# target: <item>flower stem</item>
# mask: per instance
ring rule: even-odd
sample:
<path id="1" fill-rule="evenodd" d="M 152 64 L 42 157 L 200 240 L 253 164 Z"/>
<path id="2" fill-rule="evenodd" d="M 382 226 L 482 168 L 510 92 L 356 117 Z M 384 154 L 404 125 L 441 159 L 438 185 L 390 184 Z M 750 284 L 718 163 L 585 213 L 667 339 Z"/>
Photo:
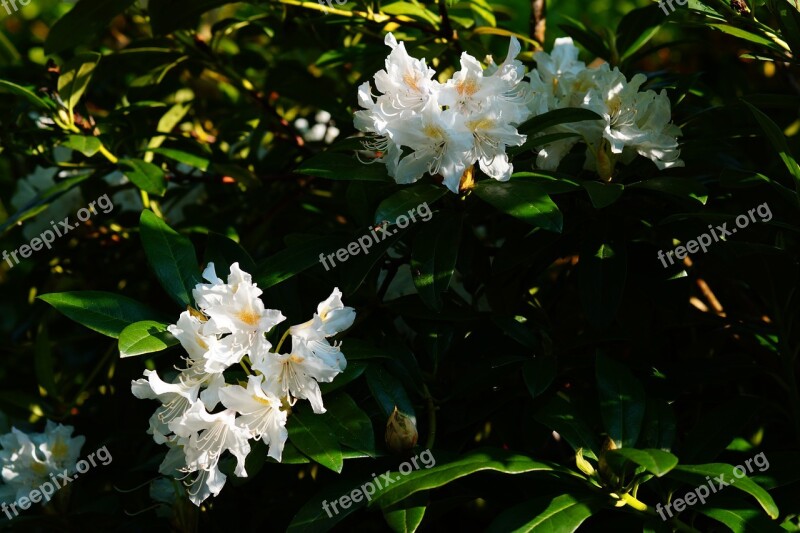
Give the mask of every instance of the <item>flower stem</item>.
<path id="1" fill-rule="evenodd" d="M 289 336 L 291 329 L 291 328 L 286 330 L 286 331 L 281 338 L 275 350 L 275 353 L 280 353 L 280 350 L 287 337 Z"/>

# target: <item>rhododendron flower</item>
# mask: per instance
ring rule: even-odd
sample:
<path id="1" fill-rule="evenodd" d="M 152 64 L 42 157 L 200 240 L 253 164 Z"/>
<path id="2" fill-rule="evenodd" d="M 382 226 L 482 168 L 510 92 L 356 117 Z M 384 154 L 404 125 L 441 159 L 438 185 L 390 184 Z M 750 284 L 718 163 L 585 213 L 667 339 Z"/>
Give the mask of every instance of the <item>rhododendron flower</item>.
<path id="1" fill-rule="evenodd" d="M 151 418 L 149 431 L 156 442 L 167 446 L 169 450 L 159 469 L 162 474 L 183 478 L 191 501 L 198 505 L 209 497 L 218 495 L 226 481 L 226 476 L 219 470 L 218 463 L 222 454 L 231 453 L 239 461 L 234 475 L 245 477 L 244 461 L 250 450 L 249 439 L 260 440 L 269 446 L 269 456 L 280 462 L 288 434 L 286 427 L 290 406 L 301 400 L 308 400 L 315 414 L 325 412 L 318 382 L 330 382 L 347 367 L 339 343 L 331 343 L 330 338 L 350 327 L 356 318 L 354 309 L 344 306 L 341 292 L 335 288 L 328 298 L 319 303 L 311 320 L 288 328 L 283 338 L 291 336 L 291 351 L 287 354 L 278 353 L 283 341 L 274 352 L 266 336 L 285 318 L 280 311 L 266 309 L 260 298 L 262 292 L 252 281 L 252 277 L 234 262 L 226 282 L 219 278 L 212 262 L 204 272 L 205 283 L 198 284 L 193 291 L 197 308 L 181 313 L 176 323 L 166 329 L 176 337 L 187 354 L 184 358 L 186 365 L 169 384 L 154 371 L 146 370 L 143 378 L 132 382 L 132 392 L 137 398 L 154 399 L 161 403 Z M 246 386 L 225 380 L 229 367 L 238 363 L 249 374 Z M 216 410 L 220 401 L 225 409 Z"/>

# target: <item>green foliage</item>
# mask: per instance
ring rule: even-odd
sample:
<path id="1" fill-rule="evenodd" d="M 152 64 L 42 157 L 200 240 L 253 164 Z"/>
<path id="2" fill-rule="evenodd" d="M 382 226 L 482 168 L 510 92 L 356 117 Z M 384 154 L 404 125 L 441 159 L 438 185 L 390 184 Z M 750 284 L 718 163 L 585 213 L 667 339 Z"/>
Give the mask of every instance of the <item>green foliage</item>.
<path id="1" fill-rule="evenodd" d="M 385 65 L 384 35 L 391 30 L 409 51 L 448 76 L 460 68 L 461 51 L 502 62 L 511 35 L 522 41 L 521 61 L 531 69 L 537 49 L 527 0 L 345 2 L 182 0 L 80 0 L 74 4 L 37 0 L 4 21 L 0 36 L 0 251 L 14 252 L 104 194 L 114 203 L 29 257 L 0 262 L 0 331 L 4 335 L 0 423 L 30 428 L 46 418 L 74 425 L 87 437 L 84 455 L 105 444 L 114 455 L 113 475 L 94 470 L 48 506 L 14 520 L 33 529 L 177 530 L 270 529 L 303 532 L 343 529 L 408 531 L 442 529 L 505 531 L 800 531 L 800 386 L 800 294 L 800 169 L 798 165 L 800 13 L 793 2 L 693 0 L 666 16 L 657 2 L 548 2 L 546 50 L 556 37 L 574 37 L 586 62 L 605 60 L 628 76 L 647 73 L 646 88 L 669 95 L 686 167 L 661 170 L 640 156 L 603 177 L 582 167 L 585 147 L 572 149 L 556 172 L 535 167 L 538 151 L 557 141 L 578 138 L 571 125 L 604 124 L 605 117 L 578 107 L 551 111 L 518 125 L 526 143 L 508 150 L 516 172 L 504 183 L 471 168 L 456 195 L 430 175 L 413 184 L 396 185 L 383 164 L 365 164 L 366 148 L 353 123 L 358 87 Z M 133 398 L 129 385 L 147 368 L 171 373 L 185 354 L 167 327 L 194 304 L 193 290 L 212 261 L 220 274 L 235 262 L 254 277 L 267 307 L 284 309 L 288 320 L 267 337 L 273 345 L 335 286 L 358 314 L 354 326 L 336 338 L 348 361 L 347 370 L 321 387 L 327 412 L 315 415 L 307 405 L 289 405 L 288 442 L 280 465 L 257 443 L 248 458 L 246 479 L 230 479 L 220 495 L 195 508 L 180 482 L 153 481 L 164 453 L 146 432 L 152 405 Z M 658 255 L 766 204 L 771 214 L 686 259 L 662 264 Z M 386 424 L 396 411 L 407 416 L 419 434 L 412 452 L 395 456 L 386 442 Z M 720 476 L 735 483 L 663 520 L 658 510 Z M 386 473 L 394 481 L 331 516 L 323 508 Z M 343 261 L 336 253 L 374 232 L 380 240 Z M 734 469 L 760 453 L 771 462 L 734 479 Z M 428 449 L 435 463 L 402 469 Z M 422 204 L 433 216 L 401 221 Z"/>

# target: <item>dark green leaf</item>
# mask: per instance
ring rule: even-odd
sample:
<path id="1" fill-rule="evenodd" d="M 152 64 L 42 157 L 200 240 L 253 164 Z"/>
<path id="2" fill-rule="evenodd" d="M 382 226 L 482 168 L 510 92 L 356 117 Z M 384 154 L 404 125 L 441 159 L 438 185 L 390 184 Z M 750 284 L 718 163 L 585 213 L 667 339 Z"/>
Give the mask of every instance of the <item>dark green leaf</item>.
<path id="1" fill-rule="evenodd" d="M 289 418 L 287 425 L 289 433 L 289 440 L 302 452 L 318 463 L 338 473 L 342 472 L 343 464 L 343 456 L 336 438 L 331 429 L 321 416 L 316 415 L 309 411 L 295 410 Z"/>
<path id="2" fill-rule="evenodd" d="M 159 317 L 157 313 L 141 303 L 121 295 L 96 291 L 83 291 L 77 292 L 54 293 L 41 295 L 39 299 L 43 300 L 74 321 L 104 335 L 114 338 L 118 338 L 124 329 L 132 323 Z"/>
<path id="3" fill-rule="evenodd" d="M 431 308 L 438 311 L 442 306 L 442 296 L 447 290 L 454 272 L 461 240 L 461 217 L 448 213 L 443 213 L 425 225 L 417 235 L 414 241 L 411 262 L 414 283 L 423 301 Z"/>
<path id="4" fill-rule="evenodd" d="M 487 530 L 491 533 L 511 533 L 534 532 L 571 533 L 577 530 L 583 522 L 595 512 L 603 507 L 603 502 L 601 498 L 592 494 L 577 496 L 569 494 L 562 494 L 554 497 L 550 496 L 534 498 L 504 511 L 495 519 Z"/>
<path id="5" fill-rule="evenodd" d="M 146 192 L 159 196 L 163 196 L 166 191 L 166 185 L 165 174 L 161 168 L 151 163 L 136 159 L 121 159 L 119 163 L 121 170 L 137 187 Z"/>
<path id="6" fill-rule="evenodd" d="M 601 414 L 609 437 L 621 448 L 635 447 L 641 430 L 644 417 L 646 401 L 644 390 L 641 384 L 626 367 L 607 357 L 599 354 L 596 360 L 596 373 L 600 403 Z"/>
<path id="7" fill-rule="evenodd" d="M 514 180 L 504 183 L 493 180 L 479 182 L 475 189 L 476 195 L 499 210 L 534 226 L 558 233 L 562 232 L 563 224 L 563 215 L 556 204 L 550 198 L 537 184 L 519 180 Z"/>
<path id="8" fill-rule="evenodd" d="M 385 165 L 377 162 L 368 164 L 360 162 L 356 157 L 341 153 L 328 151 L 316 155 L 304 161 L 302 165 L 297 169 L 296 173 L 336 180 L 358 180 L 365 181 L 390 182 Z"/>
<path id="9" fill-rule="evenodd" d="M 184 309 L 193 303 L 192 291 L 200 281 L 200 273 L 194 248 L 190 240 L 176 232 L 152 212 L 148 210 L 143 210 L 140 220 L 140 226 L 141 238 L 149 261 L 161 284 L 171 297 Z M 224 272 L 219 273 L 224 276 Z"/>
<path id="10" fill-rule="evenodd" d="M 730 487 L 736 488 L 754 497 L 769 516 L 774 519 L 779 516 L 779 511 L 773 499 L 768 492 L 746 476 L 740 477 L 735 476 L 734 466 L 722 463 L 711 463 L 700 465 L 678 465 L 668 476 L 693 485 L 708 483 L 706 476 L 712 478 L 711 483 L 718 487 L 717 479 L 721 475 L 726 483 L 730 484 Z M 746 468 L 742 466 L 741 468 L 746 472 Z"/>
<path id="11" fill-rule="evenodd" d="M 45 44 L 45 54 L 59 54 L 88 41 L 107 29 L 113 18 L 120 14 L 137 0 L 81 0 L 50 29 Z"/>

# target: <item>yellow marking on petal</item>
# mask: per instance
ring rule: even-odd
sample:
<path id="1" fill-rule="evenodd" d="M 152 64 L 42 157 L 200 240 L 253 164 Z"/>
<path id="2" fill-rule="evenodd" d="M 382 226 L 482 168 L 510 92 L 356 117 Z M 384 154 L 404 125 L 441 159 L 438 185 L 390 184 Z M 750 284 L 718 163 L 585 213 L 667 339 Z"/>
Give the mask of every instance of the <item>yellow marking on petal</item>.
<path id="1" fill-rule="evenodd" d="M 298 364 L 303 362 L 304 360 L 304 358 L 300 356 L 294 354 L 290 356 L 289 361 L 293 362 Z"/>
<path id="2" fill-rule="evenodd" d="M 55 443 L 52 448 L 51 452 L 54 458 L 58 460 L 66 458 L 69 450 L 67 444 L 63 442 L 63 440 L 59 438 Z"/>
<path id="3" fill-rule="evenodd" d="M 260 315 L 249 309 L 245 309 L 238 312 L 237 316 L 241 321 L 251 326 L 257 325 L 260 319 Z"/>
<path id="4" fill-rule="evenodd" d="M 475 79 L 471 78 L 467 78 L 461 82 L 457 86 L 457 91 L 460 96 L 471 96 L 475 94 L 478 90 L 478 85 Z"/>
<path id="5" fill-rule="evenodd" d="M 420 90 L 417 84 L 416 76 L 412 72 L 408 72 L 404 74 L 403 79 L 406 85 L 416 92 L 419 92 Z"/>
<path id="6" fill-rule="evenodd" d="M 427 137 L 432 138 L 438 139 L 444 137 L 444 133 L 441 128 L 437 126 L 432 124 L 424 125 L 423 132 Z"/>
<path id="7" fill-rule="evenodd" d="M 270 406 L 271 404 L 269 400 L 254 395 L 253 398 L 259 403 L 263 405 Z"/>
<path id="8" fill-rule="evenodd" d="M 467 124 L 467 126 L 471 131 L 484 130 L 490 129 L 494 125 L 494 121 L 485 117 L 478 120 L 470 121 Z"/>

